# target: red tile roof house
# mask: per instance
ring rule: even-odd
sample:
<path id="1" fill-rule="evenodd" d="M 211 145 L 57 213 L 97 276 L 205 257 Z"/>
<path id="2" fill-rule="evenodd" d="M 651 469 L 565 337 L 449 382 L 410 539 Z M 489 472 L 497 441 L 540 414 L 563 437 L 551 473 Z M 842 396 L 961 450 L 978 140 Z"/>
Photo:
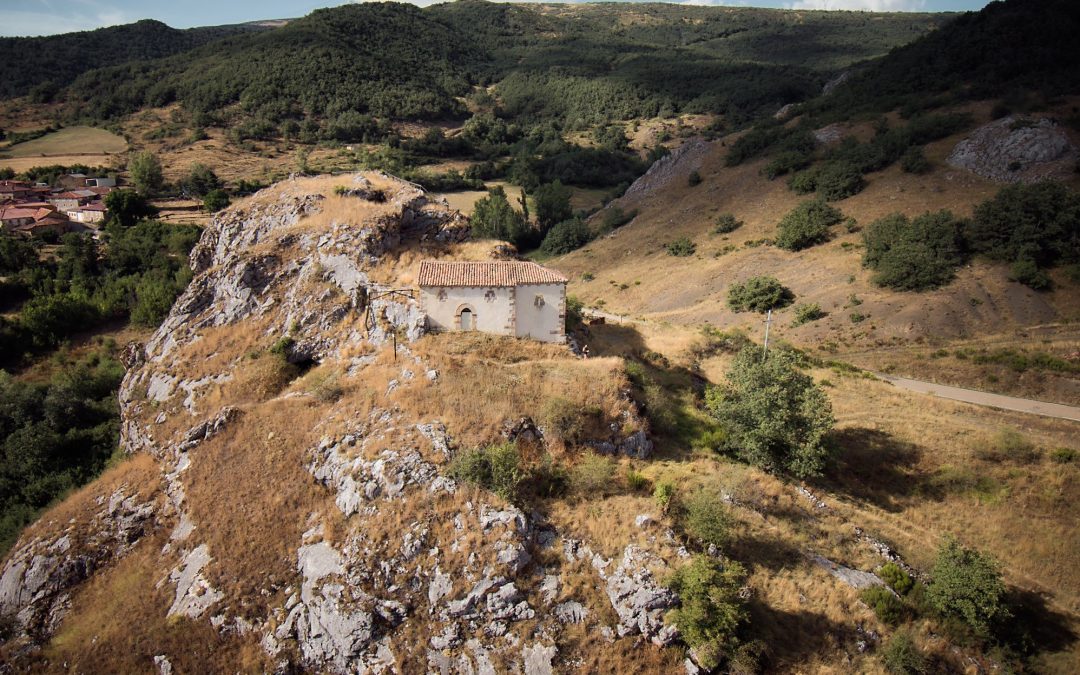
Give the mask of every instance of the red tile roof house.
<path id="1" fill-rule="evenodd" d="M 67 210 L 65 213 L 70 220 L 80 223 L 96 223 L 103 222 L 107 216 L 107 207 L 100 201 L 95 201 L 72 210 Z"/>
<path id="2" fill-rule="evenodd" d="M 422 261 L 417 278 L 420 289 L 420 304 L 427 317 L 428 329 L 435 331 L 477 331 L 528 338 L 546 342 L 562 343 L 566 341 L 565 327 L 567 278 L 558 272 L 529 261 Z"/>
<path id="3" fill-rule="evenodd" d="M 23 181 L 3 180 L 0 183 L 0 201 L 9 200 L 19 200 L 29 198 L 35 195 L 33 188 L 29 183 Z"/>
<path id="4" fill-rule="evenodd" d="M 95 200 L 98 198 L 98 194 L 90 190 L 71 190 L 73 191 L 62 192 L 51 196 L 46 200 L 55 206 L 58 210 L 65 211 L 74 210 Z"/>

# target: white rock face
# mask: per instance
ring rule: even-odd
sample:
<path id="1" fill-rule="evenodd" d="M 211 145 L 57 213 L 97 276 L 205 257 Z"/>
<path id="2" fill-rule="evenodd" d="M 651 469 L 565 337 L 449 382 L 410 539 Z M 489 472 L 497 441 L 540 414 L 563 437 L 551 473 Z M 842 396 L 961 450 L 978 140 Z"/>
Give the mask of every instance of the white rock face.
<path id="1" fill-rule="evenodd" d="M 168 611 L 168 616 L 180 615 L 195 619 L 223 597 L 223 593 L 213 588 L 202 574 L 202 569 L 212 560 L 207 544 L 201 544 L 187 554 L 180 565 L 170 574 L 170 579 L 177 587 L 174 601 Z"/>
<path id="2" fill-rule="evenodd" d="M 1038 181 L 1072 171 L 1077 158 L 1077 149 L 1056 121 L 1048 118 L 1026 119 L 1015 116 L 1008 116 L 978 128 L 954 147 L 946 161 L 952 166 L 962 168 L 994 181 L 1009 183 Z"/>

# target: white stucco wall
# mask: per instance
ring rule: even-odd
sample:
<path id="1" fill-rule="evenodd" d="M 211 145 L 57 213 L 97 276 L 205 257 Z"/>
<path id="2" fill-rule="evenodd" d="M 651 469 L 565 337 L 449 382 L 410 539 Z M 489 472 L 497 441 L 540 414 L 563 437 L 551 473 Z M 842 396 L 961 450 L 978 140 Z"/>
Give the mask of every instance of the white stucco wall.
<path id="1" fill-rule="evenodd" d="M 458 317 L 462 308 L 467 307 L 473 310 L 474 330 L 501 335 L 513 335 L 513 288 L 449 287 L 443 289 L 436 287 L 421 287 L 421 308 L 427 314 L 429 327 L 435 330 L 448 331 L 458 330 L 460 326 Z M 446 290 L 446 300 L 438 300 L 439 290 Z M 490 290 L 494 293 L 494 298 L 489 300 L 486 296 Z"/>
<path id="2" fill-rule="evenodd" d="M 544 285 L 523 285 L 516 287 L 515 313 L 516 317 L 516 336 L 527 337 L 546 342 L 556 342 L 560 343 L 565 341 L 565 284 L 546 284 Z M 538 297 L 543 299 L 542 303 L 537 302 Z"/>

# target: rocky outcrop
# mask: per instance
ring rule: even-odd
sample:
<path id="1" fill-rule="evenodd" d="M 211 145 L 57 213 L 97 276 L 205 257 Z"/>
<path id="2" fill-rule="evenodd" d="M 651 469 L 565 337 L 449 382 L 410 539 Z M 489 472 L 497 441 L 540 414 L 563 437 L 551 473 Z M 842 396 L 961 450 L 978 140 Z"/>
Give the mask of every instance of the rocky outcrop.
<path id="1" fill-rule="evenodd" d="M 1045 179 L 1066 176 L 1074 169 L 1078 156 L 1077 149 L 1055 120 L 1048 118 L 1033 119 L 1014 116 L 1008 116 L 978 128 L 954 147 L 946 161 L 952 166 L 968 170 L 985 178 L 1003 183 L 1032 182 Z"/>
<path id="2" fill-rule="evenodd" d="M 120 487 L 106 500 L 103 496 L 98 503 L 100 509 L 85 526 L 71 523 L 59 535 L 49 539 L 34 539 L 19 544 L 9 556 L 0 576 L 0 616 L 13 617 L 17 634 L 38 641 L 50 636 L 65 616 L 70 604 L 70 592 L 99 568 L 122 556 L 145 534 L 155 527 L 156 504 L 152 501 L 141 501 L 125 487 Z"/>
<path id="3" fill-rule="evenodd" d="M 700 138 L 693 138 L 655 162 L 644 175 L 635 180 L 623 195 L 622 199 L 643 198 L 667 187 L 675 180 L 685 181 L 689 173 L 700 168 L 702 160 L 710 148 L 710 143 Z"/>

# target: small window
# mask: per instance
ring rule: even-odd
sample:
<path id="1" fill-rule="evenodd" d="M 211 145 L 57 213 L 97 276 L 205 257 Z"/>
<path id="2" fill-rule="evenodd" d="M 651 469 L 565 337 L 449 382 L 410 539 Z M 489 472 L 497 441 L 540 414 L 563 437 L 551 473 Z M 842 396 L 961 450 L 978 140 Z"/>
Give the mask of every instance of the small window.
<path id="1" fill-rule="evenodd" d="M 441 302 L 441 301 L 445 301 L 448 297 L 445 289 L 440 289 L 437 295 L 437 299 Z"/>
<path id="2" fill-rule="evenodd" d="M 542 309 L 545 305 L 545 301 L 543 295 L 537 294 L 534 299 L 534 306 L 539 309 Z"/>
<path id="3" fill-rule="evenodd" d="M 495 302 L 496 296 L 494 289 L 488 289 L 485 294 L 484 298 L 486 302 Z"/>

